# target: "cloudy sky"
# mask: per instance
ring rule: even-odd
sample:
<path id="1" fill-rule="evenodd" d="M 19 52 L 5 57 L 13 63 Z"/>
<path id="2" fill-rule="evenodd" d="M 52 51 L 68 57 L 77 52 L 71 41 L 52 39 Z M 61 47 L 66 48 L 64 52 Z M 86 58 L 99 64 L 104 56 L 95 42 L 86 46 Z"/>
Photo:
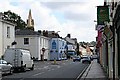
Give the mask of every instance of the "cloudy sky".
<path id="1" fill-rule="evenodd" d="M 97 14 L 96 16 L 97 7 L 95 6 L 103 5 L 103 1 L 105 0 L 0 0 L 0 12 L 2 12 L 10 10 L 21 16 L 21 18 L 26 22 L 27 17 L 28 19 L 28 13 L 30 8 L 32 12 L 32 18 L 33 18 L 35 22 L 35 27 L 34 25 L 36 32 L 37 30 L 41 30 L 56 31 L 54 32 L 60 31 L 59 34 L 61 37 L 65 37 L 68 33 L 72 35 L 70 36 L 73 38 L 77 38 L 78 42 L 83 41 L 88 42 L 95 41 L 95 37 L 97 36 L 97 31 L 95 31 L 95 24 L 97 24 L 93 21 L 96 20 Z"/>

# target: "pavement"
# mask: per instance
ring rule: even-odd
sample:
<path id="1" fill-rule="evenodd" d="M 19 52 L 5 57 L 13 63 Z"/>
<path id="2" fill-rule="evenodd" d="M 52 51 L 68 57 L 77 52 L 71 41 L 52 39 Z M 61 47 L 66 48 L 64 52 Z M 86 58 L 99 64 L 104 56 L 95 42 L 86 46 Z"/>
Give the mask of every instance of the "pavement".
<path id="1" fill-rule="evenodd" d="M 104 71 L 100 64 L 96 62 L 98 61 L 95 59 L 94 59 L 89 66 L 85 71 L 79 80 L 97 80 L 95 79 L 100 80 L 108 80 L 107 76 L 106 76 Z"/>

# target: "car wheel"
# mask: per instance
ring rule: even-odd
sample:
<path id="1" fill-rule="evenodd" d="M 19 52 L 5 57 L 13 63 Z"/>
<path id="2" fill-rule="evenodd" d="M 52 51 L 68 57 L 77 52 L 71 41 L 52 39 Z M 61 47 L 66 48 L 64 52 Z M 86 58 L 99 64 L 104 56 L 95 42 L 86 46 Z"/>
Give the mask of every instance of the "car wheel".
<path id="1" fill-rule="evenodd" d="M 11 68 L 9 73 L 12 74 L 13 74 L 13 68 Z"/>
<path id="2" fill-rule="evenodd" d="M 34 65 L 32 65 L 32 68 L 31 66 L 30 70 L 34 70 Z"/>
<path id="3" fill-rule="evenodd" d="M 26 65 L 22 67 L 21 70 L 22 72 L 26 72 Z"/>

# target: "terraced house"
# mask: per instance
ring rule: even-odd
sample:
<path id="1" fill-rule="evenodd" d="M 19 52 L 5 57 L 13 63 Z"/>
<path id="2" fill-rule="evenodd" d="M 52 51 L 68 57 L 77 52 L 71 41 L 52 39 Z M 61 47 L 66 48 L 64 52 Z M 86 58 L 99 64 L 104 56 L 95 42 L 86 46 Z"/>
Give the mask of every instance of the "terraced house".
<path id="1" fill-rule="evenodd" d="M 3 15 L 4 14 L 0 13 L 0 33 L 1 31 L 0 36 L 0 58 L 2 56 L 7 48 L 14 48 L 15 46 L 13 44 L 15 40 L 15 24 L 14 24 L 3 19 Z"/>

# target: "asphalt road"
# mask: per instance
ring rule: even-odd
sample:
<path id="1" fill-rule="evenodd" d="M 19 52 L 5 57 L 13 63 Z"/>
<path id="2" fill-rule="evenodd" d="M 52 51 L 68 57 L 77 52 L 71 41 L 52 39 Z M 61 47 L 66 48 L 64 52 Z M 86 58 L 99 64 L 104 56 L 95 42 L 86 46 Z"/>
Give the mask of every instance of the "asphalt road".
<path id="1" fill-rule="evenodd" d="M 53 63 L 55 62 L 51 61 L 37 62 L 35 62 L 35 69 L 32 71 L 28 70 L 25 72 L 14 73 L 13 75 L 7 75 L 3 76 L 2 80 L 25 80 L 32 79 L 30 80 L 34 79 L 34 80 L 38 79 L 38 80 L 43 78 L 44 79 L 54 79 L 52 78 L 57 79 L 63 79 L 61 78 L 68 79 L 72 79 L 76 80 L 77 78 L 81 73 L 88 65 L 89 64 L 83 64 L 80 62 L 74 62 L 71 60 L 67 60 L 65 61 L 58 61 L 57 64 L 54 65 Z"/>

